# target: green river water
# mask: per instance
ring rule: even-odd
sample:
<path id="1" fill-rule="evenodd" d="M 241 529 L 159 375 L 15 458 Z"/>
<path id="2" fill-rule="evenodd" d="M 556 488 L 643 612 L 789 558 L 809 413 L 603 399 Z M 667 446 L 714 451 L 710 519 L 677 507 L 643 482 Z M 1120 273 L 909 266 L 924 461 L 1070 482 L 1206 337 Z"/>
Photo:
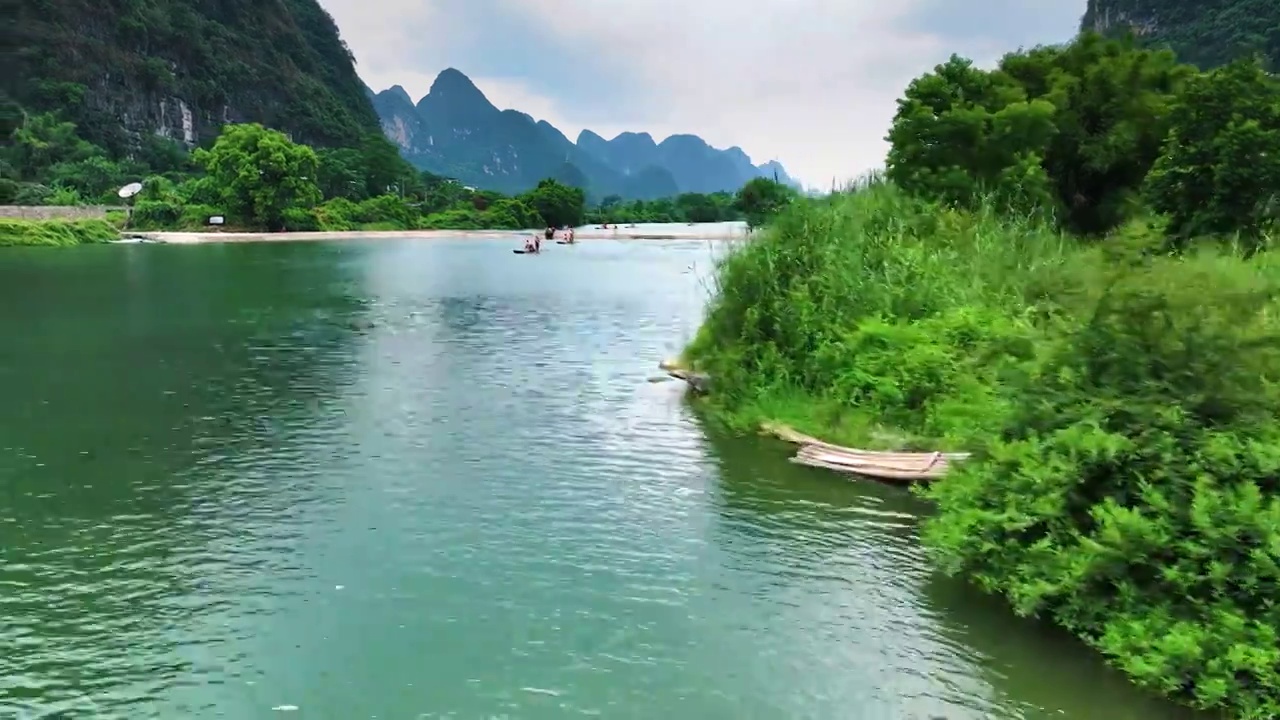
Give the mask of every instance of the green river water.
<path id="1" fill-rule="evenodd" d="M 1162 720 L 1187 716 L 1136 691 L 1085 648 L 954 582 L 933 577 L 917 541 L 917 518 L 926 509 L 900 489 L 791 465 L 781 443 L 708 434 L 682 402 L 679 383 L 647 383 L 659 359 L 676 351 L 698 325 L 711 249 L 703 243 L 594 241 L 529 257 L 510 254 L 514 240 L 411 240 L 5 250 L 0 259 L 0 718 L 530 719 L 591 717 L 671 720 L 832 719 Z"/>

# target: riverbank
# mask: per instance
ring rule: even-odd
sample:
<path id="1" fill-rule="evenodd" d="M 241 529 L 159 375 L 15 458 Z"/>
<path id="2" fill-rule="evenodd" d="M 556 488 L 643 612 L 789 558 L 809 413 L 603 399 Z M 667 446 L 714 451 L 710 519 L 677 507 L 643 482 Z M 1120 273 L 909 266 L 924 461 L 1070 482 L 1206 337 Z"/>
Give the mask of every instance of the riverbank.
<path id="1" fill-rule="evenodd" d="M 0 246 L 67 246 L 118 241 L 137 241 L 172 244 L 360 240 L 369 241 L 403 239 L 510 238 L 517 241 L 539 231 L 491 230 L 412 230 L 275 232 L 221 231 L 198 232 L 186 231 L 141 231 L 119 230 L 109 222 L 97 220 L 0 220 Z M 747 239 L 745 233 L 697 231 L 675 227 L 664 233 L 653 229 L 617 230 L 580 229 L 575 231 L 576 241 L 613 239 L 620 240 L 730 241 Z"/>
<path id="2" fill-rule="evenodd" d="M 1138 683 L 1190 704 L 1251 718 L 1273 717 L 1280 708 L 1280 622 L 1272 605 L 1280 534 L 1280 304 L 1280 258 L 1265 252 L 1248 259 L 1213 245 L 1178 258 L 1150 252 L 1162 238 L 1151 227 L 1132 222 L 1101 243 L 1080 242 L 1031 219 L 1008 219 L 988 206 L 971 213 L 944 209 L 883 184 L 859 192 L 801 202 L 752 242 L 738 246 L 719 265 L 706 321 L 684 354 L 685 365 L 715 377 L 715 392 L 700 401 L 712 420 L 745 431 L 772 420 L 832 442 L 876 449 L 969 451 L 974 457 L 922 492 L 938 506 L 922 533 L 941 569 L 1005 596 L 1018 613 L 1050 618 L 1108 656 Z"/>
<path id="3" fill-rule="evenodd" d="M 355 240 L 459 238 L 509 238 L 518 239 L 540 232 L 535 230 L 449 230 L 436 229 L 430 230 L 271 232 L 241 232 L 123 231 L 122 237 L 174 244 L 245 242 L 316 241 L 327 240 Z M 576 241 L 609 239 L 628 240 L 697 240 L 720 241 L 745 239 L 745 234 L 687 231 L 682 233 L 677 229 L 667 232 L 656 232 L 652 230 L 603 230 L 579 229 L 574 231 Z"/>

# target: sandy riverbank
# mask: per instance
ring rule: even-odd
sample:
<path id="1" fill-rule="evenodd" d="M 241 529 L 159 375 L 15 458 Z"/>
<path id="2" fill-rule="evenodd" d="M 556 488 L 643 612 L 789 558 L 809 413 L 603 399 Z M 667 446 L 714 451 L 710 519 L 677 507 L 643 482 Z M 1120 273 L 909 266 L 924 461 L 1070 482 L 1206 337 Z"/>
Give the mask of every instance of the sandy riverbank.
<path id="1" fill-rule="evenodd" d="M 124 239 L 138 239 L 171 244 L 188 244 L 230 242 L 270 242 L 293 241 L 407 239 L 508 238 L 519 240 L 535 231 L 470 230 L 413 230 L 409 231 L 332 231 L 310 232 L 169 232 L 126 231 L 121 234 Z M 575 237 L 577 241 L 608 239 L 631 240 L 698 240 L 717 241 L 746 239 L 743 234 L 697 232 L 695 227 L 683 233 L 678 229 L 664 229 L 660 232 L 640 230 L 605 230 L 585 228 L 576 231 Z"/>

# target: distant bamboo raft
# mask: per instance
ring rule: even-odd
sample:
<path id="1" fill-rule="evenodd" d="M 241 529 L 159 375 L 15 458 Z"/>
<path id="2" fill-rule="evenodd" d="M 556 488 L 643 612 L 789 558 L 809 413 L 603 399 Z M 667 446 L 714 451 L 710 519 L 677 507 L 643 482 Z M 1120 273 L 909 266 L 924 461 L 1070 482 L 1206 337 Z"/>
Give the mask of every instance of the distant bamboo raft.
<path id="1" fill-rule="evenodd" d="M 772 423 L 762 424 L 762 430 L 787 441 L 802 445 L 791 461 L 803 465 L 888 480 L 911 481 L 936 479 L 944 475 L 952 463 L 963 461 L 970 456 L 966 453 L 928 452 L 924 453 L 872 451 L 849 448 L 825 442 L 798 432 L 788 426 Z"/>

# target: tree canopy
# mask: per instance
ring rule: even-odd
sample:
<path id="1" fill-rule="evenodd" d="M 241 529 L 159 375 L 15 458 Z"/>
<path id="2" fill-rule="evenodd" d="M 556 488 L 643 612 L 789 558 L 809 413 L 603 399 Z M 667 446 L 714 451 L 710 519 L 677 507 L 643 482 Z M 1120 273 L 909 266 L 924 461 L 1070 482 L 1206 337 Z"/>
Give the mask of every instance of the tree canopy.
<path id="1" fill-rule="evenodd" d="M 748 226 L 752 228 L 763 226 L 768 219 L 778 213 L 798 195 L 794 189 L 770 178 L 758 177 L 748 181 L 735 195 L 735 207 L 745 215 Z"/>
<path id="2" fill-rule="evenodd" d="M 1267 74 L 1255 60 L 1241 59 L 1225 67 L 1190 79 L 1181 101 L 1170 116 L 1171 129 L 1162 155 L 1158 158 L 1147 181 L 1147 194 L 1153 208 L 1169 217 L 1169 231 L 1184 241 L 1192 236 L 1242 232 L 1245 236 L 1256 237 L 1265 223 L 1280 221 L 1280 80 Z"/>
<path id="3" fill-rule="evenodd" d="M 293 143 L 284 134 L 256 124 L 227 125 L 210 150 L 197 150 L 195 158 L 218 188 L 227 215 L 239 220 L 273 229 L 280 229 L 284 226 L 285 211 L 290 207 L 310 208 L 323 199 L 317 181 L 318 161 L 315 151 L 307 146 Z"/>
<path id="4" fill-rule="evenodd" d="M 911 83 L 900 103 L 889 137 L 888 178 L 915 192 L 956 205 L 972 204 L 978 197 L 991 195 L 1013 206 L 1049 209 L 1072 231 L 1098 234 L 1118 226 L 1135 200 L 1169 130 L 1170 112 L 1184 83 L 1196 72 L 1191 66 L 1178 64 L 1170 51 L 1142 49 L 1131 37 L 1109 39 L 1090 33 L 1062 47 L 1042 47 L 1006 55 L 995 70 L 984 71 L 957 57 Z"/>

